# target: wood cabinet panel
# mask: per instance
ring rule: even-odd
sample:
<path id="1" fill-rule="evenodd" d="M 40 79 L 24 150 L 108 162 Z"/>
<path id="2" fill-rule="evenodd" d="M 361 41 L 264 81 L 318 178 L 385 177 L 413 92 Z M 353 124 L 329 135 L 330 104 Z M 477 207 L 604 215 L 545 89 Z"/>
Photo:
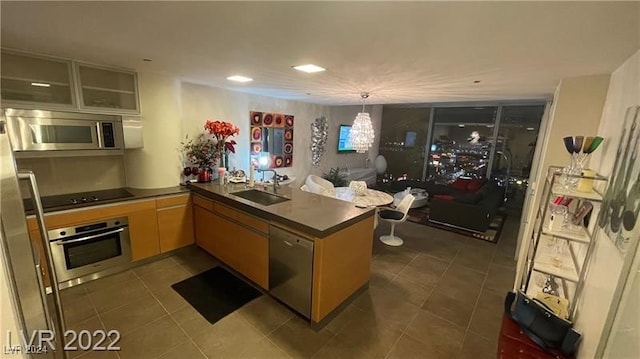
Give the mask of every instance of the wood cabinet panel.
<path id="1" fill-rule="evenodd" d="M 372 253 L 373 227 L 374 216 L 364 220 L 322 239 L 315 241 L 313 277 L 312 321 L 319 322 L 357 290 L 368 282 L 370 275 L 370 265 Z"/>
<path id="2" fill-rule="evenodd" d="M 160 252 L 157 217 L 155 208 L 131 213 L 128 214 L 129 222 L 129 229 L 131 241 L 132 260 L 135 261 L 153 256 L 159 254 Z"/>
<path id="3" fill-rule="evenodd" d="M 216 241 L 215 242 L 217 222 L 218 224 L 220 217 L 198 206 L 193 206 L 194 227 L 194 231 L 196 244 L 204 249 L 212 255 L 217 256 Z"/>
<path id="4" fill-rule="evenodd" d="M 174 206 L 167 208 L 159 208 L 157 211 L 157 218 L 160 246 L 160 251 L 163 253 L 175 249 L 189 245 L 194 243 L 194 234 L 192 209 L 191 205 L 184 204 L 179 206 Z"/>
<path id="5" fill-rule="evenodd" d="M 48 230 L 63 227 L 72 226 L 78 224 L 84 224 L 91 222 L 117 217 L 126 216 L 130 213 L 147 210 L 156 210 L 156 199 L 149 200 L 134 201 L 112 205 L 73 210 L 68 212 L 57 214 L 45 215 L 45 222 Z M 27 224 L 30 231 L 34 230 L 38 230 L 37 220 L 32 217 L 27 219 Z"/>
<path id="6" fill-rule="evenodd" d="M 183 194 L 171 196 L 161 197 L 156 199 L 156 207 L 160 209 L 160 208 L 164 208 L 174 206 L 182 205 L 191 203 L 191 196 L 187 193 L 188 194 Z"/>
<path id="7" fill-rule="evenodd" d="M 268 288 L 268 238 L 242 225 L 195 205 L 194 210 L 194 217 L 196 244 L 257 284 L 266 289 Z"/>
<path id="8" fill-rule="evenodd" d="M 215 211 L 238 222 L 255 229 L 260 232 L 265 233 L 265 234 L 269 232 L 269 223 L 265 221 L 250 215 L 237 210 L 216 202 L 214 206 Z"/>
<path id="9" fill-rule="evenodd" d="M 210 211 L 214 211 L 214 203 L 213 201 L 197 195 L 193 195 L 193 204 L 197 205 Z"/>
<path id="10" fill-rule="evenodd" d="M 268 289 L 268 238 L 229 220 L 221 218 L 216 232 L 217 257 L 221 260 L 259 285 L 264 289 Z"/>

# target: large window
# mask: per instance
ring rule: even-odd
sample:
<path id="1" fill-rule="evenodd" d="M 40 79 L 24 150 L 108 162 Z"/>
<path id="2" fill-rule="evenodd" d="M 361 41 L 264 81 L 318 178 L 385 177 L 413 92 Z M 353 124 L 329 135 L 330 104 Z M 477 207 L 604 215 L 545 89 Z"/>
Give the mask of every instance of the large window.
<path id="1" fill-rule="evenodd" d="M 493 158 L 493 164 L 491 174 L 492 178 L 507 189 L 507 197 L 514 206 L 522 206 L 533 159 L 540 124 L 544 111 L 544 105 L 523 105 L 521 106 L 506 106 L 502 107 L 497 139 L 496 152 Z"/>
<path id="2" fill-rule="evenodd" d="M 418 107 L 385 106 L 383 110 L 382 132 L 379 152 L 386 158 L 388 166 L 385 174 L 378 178 L 386 182 L 405 179 L 429 181 L 445 184 L 452 182 L 459 177 L 482 178 L 490 178 L 506 189 L 507 198 L 517 207 L 522 205 L 536 144 L 536 140 L 545 106 L 543 102 L 538 103 L 510 104 L 494 103 L 471 106 L 436 106 L 432 108 Z"/>
<path id="3" fill-rule="evenodd" d="M 476 178 L 482 178 L 487 176 L 496 116 L 497 107 L 488 106 L 486 107 L 469 107 L 435 108 L 434 113 L 432 131 L 427 168 L 427 179 L 442 183 L 449 182 L 461 176 Z"/>
<path id="4" fill-rule="evenodd" d="M 383 118 L 379 153 L 383 155 L 387 161 L 387 168 L 384 180 L 407 179 L 422 179 L 425 153 L 425 149 L 427 142 L 427 128 L 429 121 L 431 108 L 397 108 L 385 106 L 383 110 Z"/>

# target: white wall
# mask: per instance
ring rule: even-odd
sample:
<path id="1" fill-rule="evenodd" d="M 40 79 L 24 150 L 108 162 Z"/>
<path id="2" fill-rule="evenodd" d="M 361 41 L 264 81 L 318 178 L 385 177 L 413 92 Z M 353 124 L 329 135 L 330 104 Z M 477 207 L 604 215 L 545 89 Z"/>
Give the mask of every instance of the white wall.
<path id="1" fill-rule="evenodd" d="M 623 263 L 622 257 L 614 245 L 604 233 L 600 233 L 586 280 L 584 292 L 584 300 L 579 308 L 581 315 L 575 326 L 584 332 L 584 341 L 580 353 L 580 358 L 593 358 L 596 354 L 596 349 L 600 341 L 606 339 L 601 337 L 614 292 L 620 280 L 626 277 L 627 273 L 622 273 Z M 606 138 L 601 151 L 594 154 L 590 166 L 605 175 L 610 176 L 613 170 L 614 161 L 620 135 L 624 121 L 624 115 L 627 107 L 640 104 L 640 50 L 611 75 L 611 79 L 601 123 L 597 133 Z M 611 358 L 639 358 L 640 354 L 637 343 L 628 342 L 626 346 L 611 347 L 609 353 Z M 633 331 L 636 338 L 640 336 L 640 320 L 636 320 L 631 327 L 625 329 Z M 631 291 L 632 297 L 629 301 L 637 308 L 640 298 L 640 291 Z M 623 329 L 623 325 L 614 329 L 614 334 Z"/>
<path id="2" fill-rule="evenodd" d="M 36 176 L 41 196 L 50 196 L 68 193 L 86 192 L 123 187 L 126 185 L 123 156 L 114 156 L 70 157 L 36 158 L 24 158 L 16 159 L 17 169 L 33 171 Z M 27 181 L 20 181 L 21 192 L 26 197 L 30 196 Z"/>
<path id="3" fill-rule="evenodd" d="M 182 126 L 181 121 L 182 107 L 180 101 L 180 81 L 170 76 L 141 72 L 138 76 L 143 127 L 144 149 L 127 150 L 125 155 L 127 182 L 128 187 L 143 188 L 158 188 L 174 186 L 179 184 L 182 167 L 179 150 L 182 137 Z"/>
<path id="4" fill-rule="evenodd" d="M 361 106 L 345 106 L 331 107 L 254 95 L 185 82 L 163 75 L 139 73 L 139 82 L 144 132 L 144 149 L 126 151 L 127 184 L 132 187 L 151 188 L 174 186 L 178 184 L 183 164 L 179 148 L 187 133 L 191 138 L 204 131 L 205 120 L 219 120 L 233 123 L 241 129 L 237 137 L 236 153 L 229 156 L 229 168 L 248 170 L 250 149 L 249 130 L 249 114 L 252 110 L 294 115 L 294 158 L 292 167 L 277 169 L 278 173 L 296 177 L 296 185 L 301 185 L 308 173 L 321 174 L 333 167 L 364 167 L 367 156 L 372 162 L 377 155 L 381 121 L 382 106 L 368 106 L 376 134 L 376 141 L 368 154 L 337 154 L 338 124 L 352 123 Z M 329 124 L 327 149 L 318 168 L 312 167 L 310 149 L 311 124 L 317 117 L 327 117 Z"/>
<path id="5" fill-rule="evenodd" d="M 526 227 L 520 231 L 521 235 L 519 239 L 519 263 L 516 278 L 516 286 L 520 283 L 525 256 L 535 223 L 536 210 L 540 203 L 547 174 L 548 167 L 552 165 L 561 166 L 566 166 L 570 164 L 570 156 L 566 150 L 563 141 L 563 137 L 576 135 L 593 136 L 597 134 L 608 87 L 609 75 L 595 75 L 563 79 L 556 89 L 548 123 L 543 133 L 539 134 L 538 146 L 541 152 L 539 158 L 540 163 L 538 172 L 532 183 L 531 189 L 535 191 L 534 198 L 530 203 L 530 207 L 524 212 L 530 217 L 522 219 L 522 225 Z"/>
<path id="6" fill-rule="evenodd" d="M 364 154 L 354 153 L 338 153 L 337 148 L 339 125 L 344 124 L 352 125 L 357 113 L 362 112 L 362 106 L 336 106 L 330 108 L 328 138 L 326 147 L 327 149 L 320 166 L 316 169 L 312 170 L 312 173 L 317 174 L 328 171 L 330 167 L 351 168 L 364 168 L 367 157 L 370 161 L 370 167 L 373 167 L 373 162 L 378 154 L 379 145 L 381 136 L 382 105 L 375 105 L 371 106 L 366 106 L 365 111 L 370 114 L 371 119 L 375 133 L 374 145 Z"/>
<path id="7" fill-rule="evenodd" d="M 308 174 L 312 171 L 310 149 L 311 122 L 321 116 L 329 117 L 329 108 L 324 106 L 235 92 L 223 89 L 188 83 L 183 83 L 181 100 L 183 105 L 182 124 L 182 132 L 191 136 L 195 135 L 203 131 L 206 119 L 230 122 L 239 127 L 241 133 L 235 138 L 238 143 L 236 147 L 236 153 L 229 156 L 229 168 L 243 169 L 248 172 L 250 149 L 250 111 L 272 112 L 286 114 L 294 116 L 294 140 L 293 163 L 292 167 L 276 169 L 278 173 L 296 177 L 296 184 L 301 184 Z M 327 164 L 327 157 L 322 157 L 322 165 Z"/>

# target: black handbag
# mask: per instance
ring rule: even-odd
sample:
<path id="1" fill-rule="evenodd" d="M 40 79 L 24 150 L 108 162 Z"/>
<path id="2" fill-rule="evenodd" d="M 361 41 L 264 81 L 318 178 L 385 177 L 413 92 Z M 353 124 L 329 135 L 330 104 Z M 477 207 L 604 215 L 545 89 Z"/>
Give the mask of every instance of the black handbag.
<path id="1" fill-rule="evenodd" d="M 530 298 L 520 291 L 517 294 L 513 292 L 509 292 L 505 299 L 505 314 L 511 319 L 518 323 L 524 333 L 534 342 L 547 352 L 555 356 L 554 350 L 558 350 L 566 355 L 572 355 L 576 350 L 582 336 L 572 328 L 573 323 L 557 316 L 553 311 L 541 302 Z M 512 307 L 514 300 L 516 302 L 512 312 Z"/>

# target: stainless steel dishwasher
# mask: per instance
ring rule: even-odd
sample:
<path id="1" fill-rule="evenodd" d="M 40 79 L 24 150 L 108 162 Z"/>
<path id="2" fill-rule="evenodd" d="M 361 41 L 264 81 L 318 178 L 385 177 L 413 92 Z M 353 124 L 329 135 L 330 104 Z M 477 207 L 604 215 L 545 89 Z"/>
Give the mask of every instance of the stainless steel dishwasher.
<path id="1" fill-rule="evenodd" d="M 270 226 L 269 263 L 269 293 L 306 317 L 310 319 L 311 308 L 313 252 L 314 248 L 313 242 L 297 235 L 274 226 Z"/>

